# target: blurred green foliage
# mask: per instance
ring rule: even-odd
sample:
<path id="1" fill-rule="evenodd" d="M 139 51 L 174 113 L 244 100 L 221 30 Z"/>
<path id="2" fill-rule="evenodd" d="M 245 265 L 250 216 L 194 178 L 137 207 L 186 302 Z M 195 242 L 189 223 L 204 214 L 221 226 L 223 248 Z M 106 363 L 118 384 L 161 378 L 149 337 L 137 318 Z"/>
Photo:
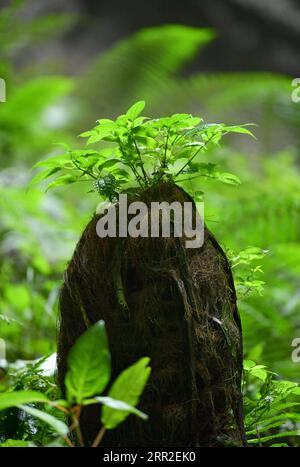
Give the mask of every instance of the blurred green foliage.
<path id="1" fill-rule="evenodd" d="M 273 381 L 289 380 L 300 382 L 299 364 L 292 361 L 292 340 L 300 335 L 300 195 L 299 143 L 300 106 L 291 101 L 291 77 L 261 73 L 197 74 L 185 75 L 184 68 L 214 37 L 214 32 L 177 25 L 168 25 L 142 31 L 118 43 L 98 57 L 93 65 L 76 79 L 63 76 L 44 76 L 37 66 L 18 69 L 13 53 L 41 33 L 48 41 L 52 26 L 64 22 L 58 18 L 42 18 L 40 25 L 34 22 L 20 28 L 11 11 L 3 8 L 0 13 L 1 68 L 0 75 L 7 80 L 7 102 L 0 105 L 0 335 L 6 342 L 8 361 L 31 360 L 55 351 L 57 297 L 64 268 L 72 253 L 80 234 L 96 207 L 97 199 L 95 193 L 84 196 L 80 186 L 44 195 L 41 189 L 27 188 L 33 163 L 61 152 L 52 144 L 58 141 L 72 142 L 74 135 L 93 125 L 98 116 L 115 117 L 136 100 L 143 99 L 147 102 L 148 114 L 160 116 L 181 112 L 205 115 L 208 122 L 223 121 L 230 125 L 248 121 L 256 122 L 257 142 L 247 142 L 233 135 L 222 148 L 212 149 L 205 154 L 205 162 L 218 162 L 225 171 L 236 173 L 243 183 L 238 187 L 224 186 L 212 181 L 188 181 L 185 186 L 190 192 L 205 191 L 206 222 L 232 258 L 244 333 L 245 357 L 274 371 Z M 276 427 L 270 428 L 264 435 L 286 431 L 283 425 L 288 422 L 291 431 L 299 431 L 299 410 L 296 406 L 283 412 L 295 414 L 281 417 Z M 258 404 L 270 396 L 250 379 L 246 379 L 245 396 Z M 295 446 L 295 439 L 284 441 Z"/>

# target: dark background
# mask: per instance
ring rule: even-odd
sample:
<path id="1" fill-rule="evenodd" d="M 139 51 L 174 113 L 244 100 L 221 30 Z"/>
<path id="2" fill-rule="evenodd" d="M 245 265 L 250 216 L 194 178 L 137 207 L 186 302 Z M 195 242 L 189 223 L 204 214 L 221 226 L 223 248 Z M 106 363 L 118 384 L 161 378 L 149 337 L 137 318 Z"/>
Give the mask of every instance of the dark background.
<path id="1" fill-rule="evenodd" d="M 171 23 L 177 23 L 197 27 L 213 27 L 217 32 L 217 39 L 193 63 L 193 70 L 202 71 L 235 71 L 262 70 L 295 75 L 299 74 L 300 20 L 300 11 L 299 0 L 186 0 L 182 3 L 165 0 L 155 0 L 142 2 L 137 0 L 124 1 L 116 0 L 105 1 L 93 0 L 71 0 L 63 2 L 59 0 L 44 0 L 40 2 L 28 1 L 25 13 L 30 18 L 50 13 L 67 12 L 78 16 L 70 30 L 57 43 L 30 51 L 37 57 L 45 59 L 48 53 L 54 53 L 65 60 L 66 71 L 76 74 L 83 69 L 93 56 L 109 47 L 117 40 L 125 37 L 142 28 Z M 27 60 L 23 55 L 19 60 Z"/>

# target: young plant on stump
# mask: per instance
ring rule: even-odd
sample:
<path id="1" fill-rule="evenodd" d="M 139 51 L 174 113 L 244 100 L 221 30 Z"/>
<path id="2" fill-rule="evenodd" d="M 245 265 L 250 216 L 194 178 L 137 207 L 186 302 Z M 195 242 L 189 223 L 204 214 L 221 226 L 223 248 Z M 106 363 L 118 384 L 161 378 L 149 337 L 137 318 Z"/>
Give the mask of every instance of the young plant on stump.
<path id="1" fill-rule="evenodd" d="M 67 354 L 74 342 L 87 328 L 100 319 L 105 321 L 111 353 L 113 378 L 132 363 L 146 355 L 151 358 L 152 372 L 138 407 L 150 416 L 146 423 L 132 417 L 115 430 L 107 433 L 101 445 L 110 446 L 245 446 L 241 391 L 242 359 L 242 333 L 230 265 L 222 249 L 210 231 L 205 226 L 203 246 L 187 249 L 185 236 L 155 237 L 112 237 L 99 238 L 96 231 L 97 223 L 104 214 L 96 214 L 86 227 L 66 271 L 60 298 L 60 320 L 58 350 L 58 378 L 63 391 Z M 251 134 L 245 126 L 206 125 L 200 118 L 185 114 L 177 114 L 166 118 L 150 119 L 140 116 L 145 102 L 139 101 L 115 120 L 100 119 L 95 128 L 81 135 L 88 138 L 87 145 L 98 144 L 98 149 L 67 150 L 66 154 L 38 163 L 47 169 L 36 176 L 35 181 L 59 174 L 47 187 L 62 185 L 84 180 L 93 182 L 93 190 L 119 209 L 118 194 L 128 194 L 128 202 L 143 201 L 148 207 L 153 202 L 192 202 L 194 221 L 196 214 L 196 206 L 193 200 L 180 186 L 181 181 L 198 177 L 215 178 L 227 183 L 239 184 L 238 178 L 232 174 L 219 172 L 214 164 L 201 162 L 202 154 L 229 132 Z M 83 410 L 80 418 L 81 430 L 86 443 L 91 443 L 99 430 L 99 408 L 92 405 Z M 116 233 L 119 228 L 117 215 Z"/>

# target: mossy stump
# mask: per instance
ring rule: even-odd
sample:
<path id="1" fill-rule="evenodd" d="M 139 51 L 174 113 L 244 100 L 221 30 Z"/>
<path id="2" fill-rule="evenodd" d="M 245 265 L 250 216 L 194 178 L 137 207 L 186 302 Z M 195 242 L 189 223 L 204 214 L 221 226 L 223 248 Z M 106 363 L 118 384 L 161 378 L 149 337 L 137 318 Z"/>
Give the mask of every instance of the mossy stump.
<path id="1" fill-rule="evenodd" d="M 203 247 L 186 249 L 184 238 L 98 238 L 96 231 L 96 224 L 99 216 L 94 216 L 85 229 L 66 271 L 60 298 L 60 319 L 58 345 L 58 379 L 62 389 L 66 366 L 66 359 L 69 349 L 89 325 L 101 319 L 105 321 L 112 359 L 112 380 L 123 370 L 143 356 L 150 356 L 152 373 L 138 407 L 149 415 L 149 420 L 145 422 L 131 415 L 120 427 L 105 434 L 101 445 L 111 447 L 124 446 L 174 447 L 179 446 L 245 446 L 245 436 L 243 424 L 241 386 L 242 364 L 242 335 L 231 268 L 223 251 L 209 230 L 205 227 Z M 153 201 L 191 201 L 190 196 L 174 184 L 163 183 L 142 193 L 134 198 L 147 204 Z M 86 444 L 90 445 L 99 430 L 99 407 L 91 406 L 83 410 L 80 422 Z"/>

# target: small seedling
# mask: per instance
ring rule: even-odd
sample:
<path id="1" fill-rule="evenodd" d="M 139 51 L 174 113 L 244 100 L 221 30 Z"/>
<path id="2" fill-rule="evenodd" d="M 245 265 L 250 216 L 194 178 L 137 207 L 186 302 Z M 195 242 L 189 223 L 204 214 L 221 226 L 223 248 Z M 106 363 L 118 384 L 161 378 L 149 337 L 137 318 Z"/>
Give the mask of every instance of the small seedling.
<path id="1" fill-rule="evenodd" d="M 199 117 L 195 117 L 189 114 L 175 114 L 169 117 L 151 119 L 141 115 L 145 105 L 145 101 L 138 101 L 125 114 L 121 115 L 114 120 L 108 119 L 100 119 L 94 128 L 81 134 L 80 137 L 87 139 L 85 149 L 73 150 L 64 144 L 65 153 L 38 163 L 34 166 L 45 169 L 33 178 L 32 183 L 36 183 L 51 178 L 48 189 L 81 181 L 91 182 L 92 187 L 91 191 L 96 191 L 104 199 L 115 201 L 120 193 L 128 193 L 146 189 L 162 181 L 170 181 L 177 183 L 199 177 L 218 179 L 222 182 L 235 185 L 241 182 L 235 174 L 218 172 L 215 164 L 201 161 L 203 154 L 210 148 L 219 144 L 222 137 L 230 133 L 240 133 L 254 136 L 246 126 L 227 126 L 223 124 L 207 124 Z"/>

